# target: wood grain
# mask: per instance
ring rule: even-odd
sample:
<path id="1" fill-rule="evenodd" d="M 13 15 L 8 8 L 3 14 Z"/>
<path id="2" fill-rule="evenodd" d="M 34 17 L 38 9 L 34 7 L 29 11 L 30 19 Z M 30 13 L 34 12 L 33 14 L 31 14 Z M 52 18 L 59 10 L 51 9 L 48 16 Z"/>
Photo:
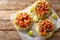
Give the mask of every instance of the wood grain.
<path id="1" fill-rule="evenodd" d="M 51 37 L 45 40 L 60 40 L 60 32 L 55 32 L 52 37 Z"/>
<path id="2" fill-rule="evenodd" d="M 10 16 L 16 12 L 20 10 L 0 10 L 0 19 L 6 20 L 10 20 Z"/>
<path id="3" fill-rule="evenodd" d="M 0 31 L 0 40 L 21 40 L 21 37 L 17 35 L 20 35 L 15 31 Z"/>
<path id="4" fill-rule="evenodd" d="M 15 31 L 15 27 L 13 26 L 12 22 L 8 20 L 9 21 L 4 20 L 0 20 L 0 31 Z"/>
<path id="5" fill-rule="evenodd" d="M 60 19 L 60 0 L 50 0 L 48 1 L 53 9 L 59 17 Z"/>
<path id="6" fill-rule="evenodd" d="M 26 0 L 0 0 L 0 9 L 4 10 L 5 9 L 11 9 L 9 10 L 13 9 L 11 10 L 23 9 L 32 4 L 35 0 L 28 0 L 30 1 Z"/>

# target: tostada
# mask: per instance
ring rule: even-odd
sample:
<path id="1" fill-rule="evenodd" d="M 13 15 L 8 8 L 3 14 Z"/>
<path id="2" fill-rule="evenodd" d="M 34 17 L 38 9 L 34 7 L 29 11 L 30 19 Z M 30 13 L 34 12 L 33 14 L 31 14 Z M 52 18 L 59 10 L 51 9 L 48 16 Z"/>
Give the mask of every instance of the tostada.
<path id="1" fill-rule="evenodd" d="M 13 20 L 13 23 L 17 29 L 22 30 L 28 30 L 32 27 L 33 21 L 32 17 L 30 17 L 32 16 L 27 13 L 29 12 L 19 12 L 21 13 L 16 13 L 16 14 Z"/>
<path id="2" fill-rule="evenodd" d="M 38 0 L 40 1 L 35 2 L 30 9 L 30 11 L 38 17 L 38 19 L 45 18 L 48 16 L 49 16 L 49 15 L 51 12 L 50 4 L 46 1 L 42 1 Z"/>
<path id="3" fill-rule="evenodd" d="M 54 23 L 49 20 L 41 20 L 43 21 L 39 21 L 36 25 L 36 30 L 38 34 L 41 38 L 47 38 L 51 37 L 54 32 L 55 28 L 54 30 L 55 26 L 54 28 Z"/>

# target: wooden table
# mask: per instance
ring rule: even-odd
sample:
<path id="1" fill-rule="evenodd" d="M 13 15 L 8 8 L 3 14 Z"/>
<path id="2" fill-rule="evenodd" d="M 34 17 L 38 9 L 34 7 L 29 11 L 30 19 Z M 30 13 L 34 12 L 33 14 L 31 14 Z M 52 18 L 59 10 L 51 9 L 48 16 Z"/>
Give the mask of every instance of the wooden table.
<path id="1" fill-rule="evenodd" d="M 36 1 L 38 0 L 0 0 L 0 40 L 21 40 L 21 39 L 20 35 L 16 32 L 16 30 L 11 22 L 9 18 L 10 16 L 10 14 L 12 14 L 16 12 L 25 8 L 30 5 Z M 55 11 L 60 18 L 60 0 L 51 0 L 48 2 L 52 5 L 51 6 Z M 54 37 L 52 37 L 48 39 L 45 40 L 60 40 L 60 30 L 57 30 L 53 36 Z"/>

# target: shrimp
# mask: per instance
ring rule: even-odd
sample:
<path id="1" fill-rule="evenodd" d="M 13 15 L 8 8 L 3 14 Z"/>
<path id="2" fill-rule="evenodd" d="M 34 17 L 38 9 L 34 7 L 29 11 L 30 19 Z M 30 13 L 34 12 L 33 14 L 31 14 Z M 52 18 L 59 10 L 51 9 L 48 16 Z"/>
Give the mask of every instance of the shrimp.
<path id="1" fill-rule="evenodd" d="M 23 14 L 23 18 L 26 18 L 28 16 L 25 12 L 25 14 Z"/>
<path id="2" fill-rule="evenodd" d="M 23 26 L 23 21 L 20 21 L 19 24 L 19 26 Z"/>
<path id="3" fill-rule="evenodd" d="M 39 24 L 42 26 L 46 23 L 43 21 Z"/>
<path id="4" fill-rule="evenodd" d="M 46 24 L 44 25 L 44 29 L 49 29 L 50 31 L 54 28 L 53 27 L 51 23 Z"/>
<path id="5" fill-rule="evenodd" d="M 46 35 L 46 30 L 45 30 L 41 28 L 40 29 L 41 35 L 44 35 L 42 36 Z"/>
<path id="6" fill-rule="evenodd" d="M 49 23 L 49 21 L 48 20 L 44 20 L 45 24 Z"/>
<path id="7" fill-rule="evenodd" d="M 24 19 L 24 22 L 29 23 L 30 21 L 30 17 L 26 17 L 28 18 Z"/>
<path id="8" fill-rule="evenodd" d="M 53 29 L 53 25 L 51 23 L 47 23 L 51 26 L 49 27 L 52 32 Z"/>
<path id="9" fill-rule="evenodd" d="M 19 14 L 18 19 L 20 20 L 24 19 L 23 18 L 22 14 Z"/>
<path id="10" fill-rule="evenodd" d="M 45 36 L 46 35 L 46 31 L 45 29 L 43 33 L 42 31 L 42 35 Z"/>

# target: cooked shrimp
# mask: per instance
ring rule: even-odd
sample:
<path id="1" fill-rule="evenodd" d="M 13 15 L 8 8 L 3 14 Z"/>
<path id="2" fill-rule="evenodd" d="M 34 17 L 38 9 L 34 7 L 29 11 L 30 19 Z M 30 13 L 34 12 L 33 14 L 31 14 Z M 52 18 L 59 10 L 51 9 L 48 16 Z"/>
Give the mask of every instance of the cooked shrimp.
<path id="1" fill-rule="evenodd" d="M 20 20 L 24 19 L 23 18 L 22 14 L 19 14 L 18 19 Z"/>
<path id="2" fill-rule="evenodd" d="M 28 16 L 25 12 L 25 14 L 23 14 L 23 18 L 26 18 Z"/>
<path id="3" fill-rule="evenodd" d="M 23 21 L 20 21 L 19 24 L 19 26 L 23 26 Z"/>
<path id="4" fill-rule="evenodd" d="M 46 30 L 45 30 L 41 28 L 40 27 L 40 31 L 42 36 L 46 35 Z"/>
<path id="5" fill-rule="evenodd" d="M 25 20 L 24 18 L 24 22 L 28 23 L 29 21 L 30 23 L 30 18 L 28 16 Z"/>

